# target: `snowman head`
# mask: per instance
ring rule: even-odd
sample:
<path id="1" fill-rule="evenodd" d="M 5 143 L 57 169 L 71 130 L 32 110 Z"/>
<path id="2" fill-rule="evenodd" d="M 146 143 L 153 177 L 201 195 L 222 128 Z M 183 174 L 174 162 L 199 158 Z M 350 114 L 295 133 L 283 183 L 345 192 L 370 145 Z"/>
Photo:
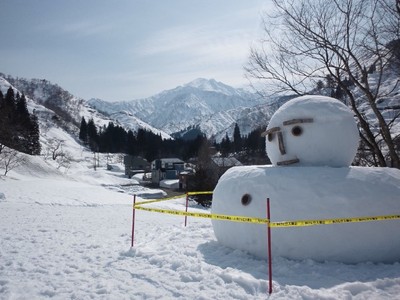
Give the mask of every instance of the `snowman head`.
<path id="1" fill-rule="evenodd" d="M 350 165 L 353 160 L 357 150 L 359 136 L 357 126 L 352 113 L 350 109 L 338 100 L 329 97 L 308 95 L 290 100 L 279 108 L 272 117 L 266 130 L 263 134 L 266 138 L 266 150 L 271 162 L 275 165 L 288 165 L 321 166 L 342 167 Z"/>

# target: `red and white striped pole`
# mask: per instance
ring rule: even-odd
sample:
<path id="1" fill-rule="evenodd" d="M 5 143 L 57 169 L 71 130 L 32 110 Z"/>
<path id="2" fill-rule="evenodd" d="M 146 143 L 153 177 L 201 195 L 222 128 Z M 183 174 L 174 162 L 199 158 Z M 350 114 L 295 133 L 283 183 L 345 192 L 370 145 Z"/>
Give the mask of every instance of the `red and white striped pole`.
<path id="1" fill-rule="evenodd" d="M 186 194 L 186 207 L 185 211 L 187 214 L 188 208 L 188 191 Z M 185 215 L 185 225 L 184 225 L 186 228 L 187 224 L 187 215 Z"/>
<path id="2" fill-rule="evenodd" d="M 271 230 L 270 223 L 271 219 L 270 212 L 270 200 L 271 199 L 267 198 L 267 213 L 268 225 L 267 229 L 268 235 L 268 264 L 269 282 L 269 294 L 273 293 L 272 292 L 272 260 L 271 241 Z"/>
<path id="3" fill-rule="evenodd" d="M 133 199 L 133 209 L 132 222 L 132 226 L 131 243 L 131 247 L 135 246 L 134 245 L 134 235 L 135 219 L 135 210 L 136 198 L 136 194 L 134 194 Z"/>

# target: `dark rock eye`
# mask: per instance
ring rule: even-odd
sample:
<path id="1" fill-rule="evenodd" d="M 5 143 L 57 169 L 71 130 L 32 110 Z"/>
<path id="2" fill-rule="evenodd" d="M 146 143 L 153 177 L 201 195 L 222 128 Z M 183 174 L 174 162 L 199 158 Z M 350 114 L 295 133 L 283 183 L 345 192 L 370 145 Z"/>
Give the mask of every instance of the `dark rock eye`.
<path id="1" fill-rule="evenodd" d="M 302 127 L 298 126 L 294 126 L 291 131 L 294 137 L 295 136 L 299 136 L 301 135 L 303 131 Z"/>
<path id="2" fill-rule="evenodd" d="M 269 133 L 267 137 L 269 142 L 271 142 L 274 138 L 274 133 Z"/>
<path id="3" fill-rule="evenodd" d="M 242 205 L 246 206 L 250 204 L 251 200 L 251 195 L 249 194 L 244 194 L 241 199 L 241 201 Z"/>

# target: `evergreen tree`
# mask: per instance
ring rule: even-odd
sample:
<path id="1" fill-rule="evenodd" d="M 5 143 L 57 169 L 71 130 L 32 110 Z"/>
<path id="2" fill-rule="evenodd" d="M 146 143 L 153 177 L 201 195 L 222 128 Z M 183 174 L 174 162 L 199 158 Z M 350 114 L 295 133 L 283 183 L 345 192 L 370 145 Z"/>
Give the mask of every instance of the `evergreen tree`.
<path id="1" fill-rule="evenodd" d="M 1 148 L 2 150 L 1 146 L 4 146 L 4 144 L 6 137 L 6 133 L 7 127 L 6 123 L 5 106 L 5 101 L 3 93 L 2 93 L 0 89 L 0 150 Z"/>
<path id="2" fill-rule="evenodd" d="M 198 156 L 199 150 L 201 147 L 205 142 L 206 138 L 204 134 L 200 134 L 193 140 L 188 142 L 186 157 L 189 158 Z"/>
<path id="3" fill-rule="evenodd" d="M 195 174 L 190 178 L 189 187 L 188 186 L 189 191 L 210 191 L 214 189 L 218 181 L 218 174 L 212 169 L 211 150 L 211 145 L 209 141 L 205 138 L 204 138 L 198 150 L 198 154 Z M 212 198 L 211 195 L 197 195 L 191 198 L 201 205 L 207 207 L 211 205 Z"/>
<path id="4" fill-rule="evenodd" d="M 110 122 L 107 127 L 104 126 L 102 131 L 99 135 L 99 142 L 100 152 L 107 152 L 112 153 L 125 152 L 127 147 L 127 133 L 123 127 L 116 125 L 112 122 Z"/>
<path id="5" fill-rule="evenodd" d="M 35 155 L 40 155 L 41 150 L 40 139 L 40 133 L 38 119 L 33 113 L 30 118 L 30 126 L 28 130 L 28 154 Z"/>
<path id="6" fill-rule="evenodd" d="M 21 97 L 18 91 L 14 100 L 15 104 L 11 118 L 10 128 L 12 128 L 12 134 L 13 148 L 19 151 L 24 152 L 30 154 L 29 147 L 29 131 L 28 133 L 29 127 L 29 114 L 26 107 L 26 115 L 21 105 L 21 108 L 17 106 L 21 101 Z"/>
<path id="7" fill-rule="evenodd" d="M 88 122 L 87 126 L 88 140 L 89 146 L 92 151 L 97 152 L 99 147 L 99 146 L 98 142 L 99 138 L 96 126 L 95 126 L 93 118 L 91 118 Z"/>
<path id="8" fill-rule="evenodd" d="M 15 97 L 14 90 L 10 87 L 7 91 L 4 101 L 4 117 L 7 125 L 10 126 L 13 120 L 15 113 L 16 108 L 15 105 Z"/>
<path id="9" fill-rule="evenodd" d="M 258 128 L 249 133 L 249 135 L 243 140 L 246 150 L 245 156 L 241 156 L 239 160 L 243 163 L 254 164 L 265 164 L 270 162 L 266 155 L 265 146 L 265 137 L 262 137 L 261 134 L 264 130 L 264 128 Z"/>
<path id="10" fill-rule="evenodd" d="M 0 89 L 0 122 L 1 128 L 4 127 L 3 120 L 4 122 L 5 116 L 5 101 L 3 93 L 2 93 Z"/>
<path id="11" fill-rule="evenodd" d="M 10 86 L 9 89 L 7 91 L 5 98 L 5 102 L 6 104 L 12 111 L 15 110 L 15 95 L 14 91 Z"/>
<path id="12" fill-rule="evenodd" d="M 122 129 L 122 127 L 118 125 L 114 127 L 113 142 L 116 145 L 115 150 L 117 152 L 124 152 L 126 149 L 127 137 L 127 133 L 123 127 Z"/>
<path id="13" fill-rule="evenodd" d="M 80 127 L 79 135 L 79 139 L 85 143 L 87 143 L 88 139 L 88 126 L 86 121 L 84 117 L 82 117 Z"/>
<path id="14" fill-rule="evenodd" d="M 10 87 L 7 91 L 5 98 L 1 97 L 0 112 L 0 143 L 21 152 L 33 155 L 37 155 L 40 154 L 40 138 L 39 125 L 36 116 L 31 116 L 28 111 L 26 98 L 24 94 L 20 95 L 18 92 L 15 96 L 14 90 Z"/>
<path id="15" fill-rule="evenodd" d="M 242 149 L 242 139 L 239 127 L 237 123 L 235 123 L 233 138 L 233 144 L 235 153 L 236 152 L 240 152 Z"/>
<path id="16" fill-rule="evenodd" d="M 115 127 L 113 123 L 114 122 L 109 122 L 108 126 L 106 127 L 102 127 L 104 128 L 102 132 L 99 137 L 99 141 L 100 149 L 101 152 L 114 153 L 118 152 L 117 151 L 117 146 L 114 141 Z"/>
<path id="17" fill-rule="evenodd" d="M 27 107 L 27 102 L 24 94 L 21 95 L 23 96 L 19 96 L 19 94 L 17 94 L 16 109 L 16 111 L 18 115 L 21 120 L 25 120 L 29 119 L 29 113 Z"/>
<path id="18" fill-rule="evenodd" d="M 6 95 L 2 101 L 1 112 L 0 143 L 10 148 L 16 149 L 16 132 L 14 127 L 14 123 L 13 123 L 15 115 L 15 99 L 14 90 L 10 87 L 7 91 Z"/>
<path id="19" fill-rule="evenodd" d="M 227 156 L 230 152 L 231 154 L 231 142 L 227 133 L 226 134 L 225 138 L 222 139 L 220 146 L 221 152 L 223 156 Z"/>
<path id="20" fill-rule="evenodd" d="M 131 130 L 129 130 L 127 134 L 126 152 L 131 155 L 137 155 L 138 152 L 137 147 L 137 143 L 136 138 Z"/>
<path id="21" fill-rule="evenodd" d="M 144 129 L 140 128 L 139 128 L 136 136 L 137 144 L 141 146 L 140 147 L 138 153 L 141 156 L 147 158 L 148 157 L 146 152 L 147 148 L 146 132 Z"/>
<path id="22" fill-rule="evenodd" d="M 265 146 L 265 138 L 261 136 L 261 134 L 260 130 L 254 130 L 247 136 L 246 143 L 247 152 L 252 153 L 259 151 L 265 151 L 265 147 L 263 148 L 261 147 Z"/>

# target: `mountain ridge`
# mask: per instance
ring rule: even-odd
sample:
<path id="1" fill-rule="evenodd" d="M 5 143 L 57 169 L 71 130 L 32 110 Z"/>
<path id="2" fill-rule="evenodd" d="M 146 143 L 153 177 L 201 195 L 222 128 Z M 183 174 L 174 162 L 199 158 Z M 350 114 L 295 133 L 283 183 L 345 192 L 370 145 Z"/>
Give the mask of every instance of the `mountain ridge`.
<path id="1" fill-rule="evenodd" d="M 171 135 L 172 134 L 182 131 L 191 126 L 198 126 L 210 138 L 214 137 L 217 133 L 233 126 L 241 111 L 261 104 L 265 104 L 268 100 L 259 98 L 257 94 L 251 93 L 242 89 L 236 89 L 213 79 L 198 78 L 188 83 L 169 90 L 163 91 L 151 97 L 129 101 L 109 102 L 99 99 L 91 99 L 87 101 L 88 105 L 106 114 L 114 113 L 120 111 L 126 111 L 142 120 L 146 120 L 149 124 Z M 258 123 L 261 120 L 254 120 Z M 253 125 L 252 130 L 257 125 Z M 228 135 L 232 135 L 229 131 Z"/>
<path id="2" fill-rule="evenodd" d="M 112 122 L 134 132 L 141 128 L 151 131 L 167 139 L 171 138 L 174 133 L 183 132 L 191 127 L 196 127 L 209 138 L 219 141 L 228 134 L 232 138 L 234 125 L 237 121 L 244 136 L 262 124 L 264 125 L 271 114 L 266 99 L 261 99 L 255 94 L 241 89 L 237 89 L 213 79 L 198 78 L 187 83 L 168 90 L 162 91 L 151 97 L 129 101 L 109 102 L 99 99 L 86 100 L 76 97 L 61 87 L 44 79 L 29 79 L 14 77 L 0 73 L 0 77 L 8 83 L 21 93 L 25 94 L 30 101 L 45 107 L 63 120 L 63 123 L 68 131 L 75 132 L 79 130 L 79 126 L 82 116 L 87 120 L 93 118 L 96 125 L 100 128 Z M 246 115 L 253 116 L 253 118 L 246 117 Z M 246 122 L 240 119 L 247 118 Z"/>

